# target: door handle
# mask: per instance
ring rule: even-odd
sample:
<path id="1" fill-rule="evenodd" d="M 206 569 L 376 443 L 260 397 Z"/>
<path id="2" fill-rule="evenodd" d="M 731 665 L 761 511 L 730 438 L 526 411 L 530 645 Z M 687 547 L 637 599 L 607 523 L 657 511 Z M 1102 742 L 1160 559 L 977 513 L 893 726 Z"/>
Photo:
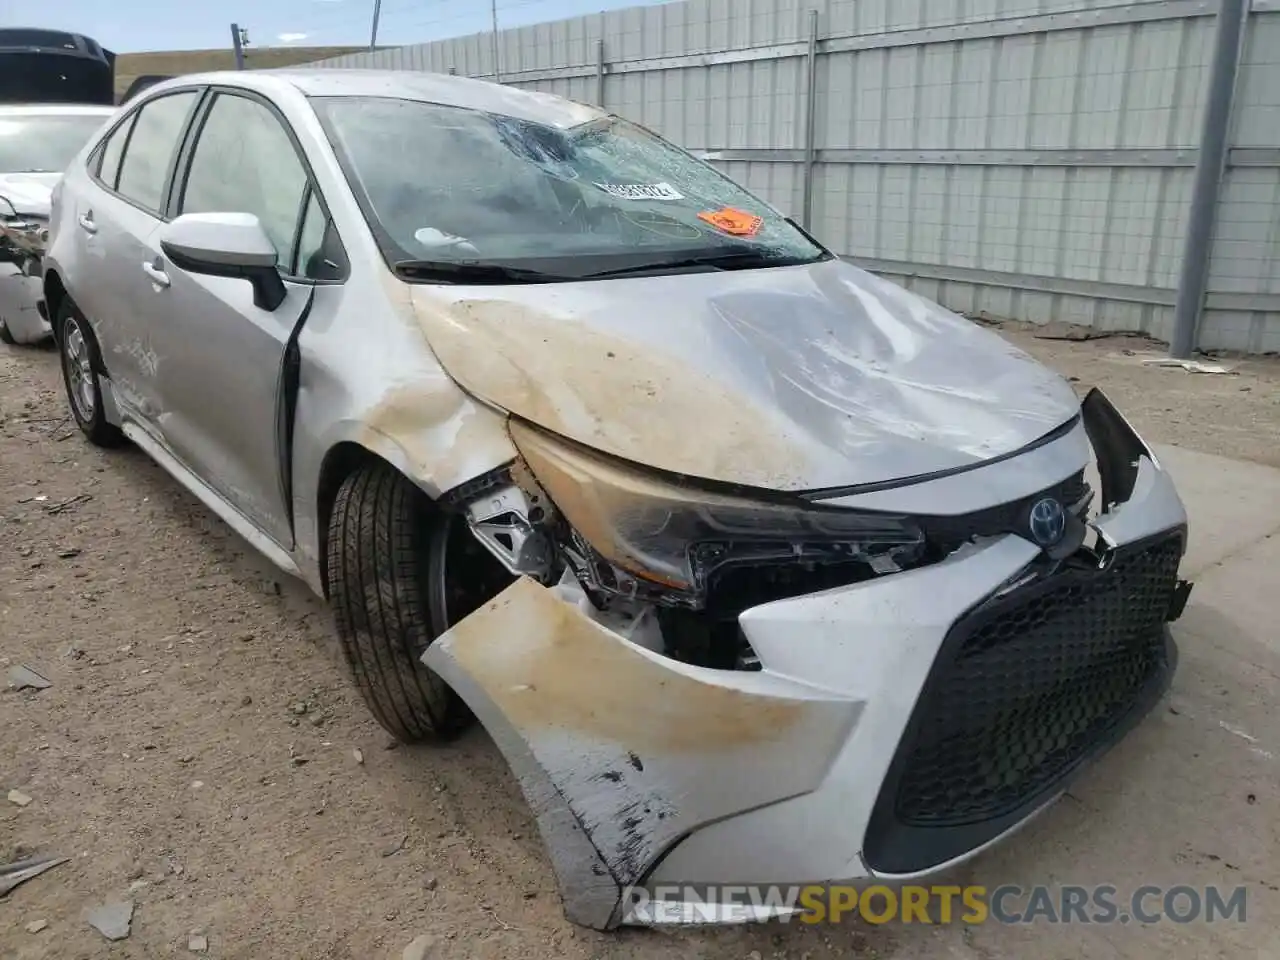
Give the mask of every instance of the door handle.
<path id="1" fill-rule="evenodd" d="M 153 264 L 148 262 L 143 262 L 142 267 L 144 273 L 146 273 L 153 283 L 163 288 L 169 287 L 170 283 L 170 278 L 166 272 Z"/>
<path id="2" fill-rule="evenodd" d="M 80 227 L 87 233 L 91 235 L 96 234 L 98 230 L 93 218 L 92 211 L 80 216 L 78 220 Z"/>

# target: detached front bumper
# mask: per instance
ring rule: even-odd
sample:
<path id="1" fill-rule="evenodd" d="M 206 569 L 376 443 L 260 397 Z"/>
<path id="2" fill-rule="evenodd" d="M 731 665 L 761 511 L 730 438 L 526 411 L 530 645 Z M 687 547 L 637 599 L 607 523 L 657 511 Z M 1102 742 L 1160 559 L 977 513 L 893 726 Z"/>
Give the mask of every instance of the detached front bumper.
<path id="1" fill-rule="evenodd" d="M 539 822 L 571 920 L 592 927 L 684 919 L 682 907 L 629 915 L 626 888 L 637 885 L 788 883 L 928 875 L 967 858 L 1018 827 L 1061 794 L 1068 776 L 1139 721 L 1166 686 L 1174 664 L 1166 623 L 1181 611 L 1177 567 L 1185 548 L 1186 513 L 1166 472 L 1124 420 L 1096 390 L 1082 408 L 1104 489 L 1096 552 L 1044 569 L 1039 546 L 1012 534 L 964 546 L 941 563 L 859 584 L 758 606 L 742 613 L 739 624 L 763 666 L 759 672 L 717 671 L 683 664 L 630 643 L 531 580 L 523 579 L 434 642 L 423 657 L 469 704 L 507 757 Z"/>

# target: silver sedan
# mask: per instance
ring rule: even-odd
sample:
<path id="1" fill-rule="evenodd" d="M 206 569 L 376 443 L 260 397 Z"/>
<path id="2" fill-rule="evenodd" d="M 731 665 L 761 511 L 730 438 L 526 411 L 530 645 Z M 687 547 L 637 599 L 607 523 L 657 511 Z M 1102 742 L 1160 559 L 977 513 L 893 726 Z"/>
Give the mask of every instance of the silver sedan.
<path id="1" fill-rule="evenodd" d="M 403 740 L 450 738 L 478 717 L 510 762 L 540 822 L 570 918 L 591 926 L 732 918 L 734 904 L 686 898 L 682 881 L 738 883 L 931 875 L 1006 836 L 1062 793 L 1067 777 L 1138 722 L 1163 692 L 1175 664 L 1167 623 L 1179 616 L 1190 586 L 1178 579 L 1187 515 L 1162 465 L 1100 392 L 1079 400 L 1069 384 L 990 332 L 835 256 L 782 213 L 659 136 L 590 106 L 470 79 L 410 73 L 320 70 L 196 75 L 150 87 L 72 163 L 55 196 L 45 286 L 74 419 L 94 444 L 135 443 L 273 561 L 329 600 L 353 679 L 379 722 Z"/>

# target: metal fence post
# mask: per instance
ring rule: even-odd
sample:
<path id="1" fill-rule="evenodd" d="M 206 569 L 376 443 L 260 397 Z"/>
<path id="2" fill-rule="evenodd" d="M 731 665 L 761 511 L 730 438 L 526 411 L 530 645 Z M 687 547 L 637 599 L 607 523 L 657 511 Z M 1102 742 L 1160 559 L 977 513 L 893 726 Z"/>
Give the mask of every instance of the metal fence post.
<path id="1" fill-rule="evenodd" d="M 603 108 L 605 103 L 605 72 L 606 68 L 605 57 L 605 43 L 603 38 L 597 40 L 596 83 L 597 87 L 596 96 L 596 105 Z"/>
<path id="2" fill-rule="evenodd" d="M 802 177 L 803 182 L 802 226 L 806 230 L 810 230 L 812 221 L 816 132 L 816 72 L 818 37 L 819 13 L 816 8 L 809 12 L 809 37 L 808 41 L 805 113 L 805 141 Z"/>
<path id="3" fill-rule="evenodd" d="M 1229 146 L 1230 124 L 1236 81 L 1251 0 L 1220 0 L 1216 21 L 1216 34 L 1185 242 L 1176 298 L 1169 355 L 1181 359 L 1187 359 L 1196 347 L 1208 280 L 1214 225 Z"/>
<path id="4" fill-rule="evenodd" d="M 502 83 L 499 63 L 499 40 L 498 17 L 497 0 L 492 0 L 491 5 L 492 35 L 492 43 L 493 71 L 495 82 Z"/>

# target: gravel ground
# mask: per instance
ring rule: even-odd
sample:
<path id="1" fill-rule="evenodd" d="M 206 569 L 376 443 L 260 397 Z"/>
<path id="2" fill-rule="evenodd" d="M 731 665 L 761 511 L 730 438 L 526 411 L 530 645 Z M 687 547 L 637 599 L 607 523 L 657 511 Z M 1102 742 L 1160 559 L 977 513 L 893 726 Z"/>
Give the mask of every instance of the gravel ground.
<path id="1" fill-rule="evenodd" d="M 108 453 L 87 446 L 69 419 L 53 352 L 0 347 L 0 670 L 26 663 L 53 681 L 45 691 L 0 692 L 0 787 L 29 795 L 26 807 L 0 801 L 0 860 L 25 851 L 72 858 L 0 900 L 0 955 L 9 959 L 185 956 L 193 932 L 208 939 L 208 956 L 232 958 L 396 958 L 415 937 L 430 937 L 426 958 L 694 958 L 975 956 L 958 932 L 930 951 L 918 936 L 883 928 L 770 926 L 711 931 L 590 933 L 564 921 L 534 822 L 496 749 L 478 728 L 447 748 L 394 748 L 370 719 L 343 673 L 325 609 L 299 584 L 287 581 L 141 453 L 130 449 Z M 1078 343 L 1038 340 L 1025 330 L 1007 330 L 1010 337 L 1085 386 L 1100 384 L 1148 438 L 1280 467 L 1280 361 L 1253 359 L 1226 377 L 1142 366 L 1150 342 L 1117 338 Z M 135 903 L 129 939 L 111 944 L 84 921 L 86 910 L 120 898 Z"/>

